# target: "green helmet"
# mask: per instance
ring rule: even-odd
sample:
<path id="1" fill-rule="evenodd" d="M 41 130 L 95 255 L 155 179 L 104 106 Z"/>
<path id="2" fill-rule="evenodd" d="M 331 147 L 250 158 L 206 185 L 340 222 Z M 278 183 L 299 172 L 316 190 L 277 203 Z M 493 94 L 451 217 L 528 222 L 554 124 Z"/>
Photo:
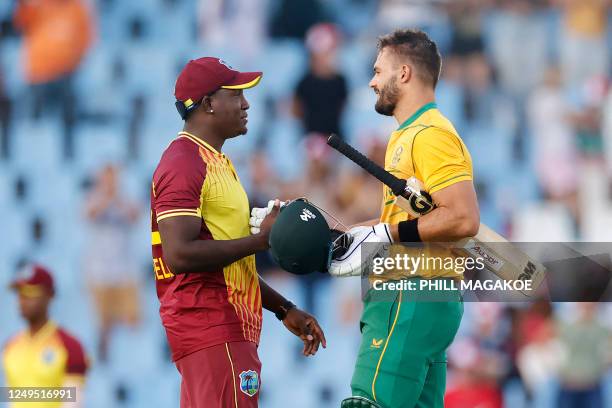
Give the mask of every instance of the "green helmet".
<path id="1" fill-rule="evenodd" d="M 332 251 L 332 233 L 325 218 L 317 208 L 304 199 L 298 199 L 283 207 L 271 229 L 269 241 L 272 257 L 279 266 L 290 273 L 301 275 L 310 273 L 315 271 L 326 272 L 331 261 Z"/>

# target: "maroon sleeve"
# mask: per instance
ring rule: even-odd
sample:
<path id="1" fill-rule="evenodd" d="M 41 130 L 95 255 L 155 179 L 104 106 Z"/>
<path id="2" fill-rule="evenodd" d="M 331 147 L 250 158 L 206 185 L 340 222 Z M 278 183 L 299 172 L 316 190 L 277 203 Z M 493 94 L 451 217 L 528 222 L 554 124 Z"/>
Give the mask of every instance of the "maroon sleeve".
<path id="1" fill-rule="evenodd" d="M 154 209 L 158 221 L 166 217 L 177 215 L 195 215 L 200 216 L 200 198 L 206 174 L 206 164 L 193 149 L 193 145 L 185 147 L 176 142 L 163 155 L 159 165 L 154 174 L 153 179 Z"/>
<path id="2" fill-rule="evenodd" d="M 58 332 L 59 336 L 62 341 L 67 353 L 66 374 L 71 375 L 85 375 L 88 367 L 87 360 L 83 349 L 79 341 L 64 330 L 58 327 Z"/>

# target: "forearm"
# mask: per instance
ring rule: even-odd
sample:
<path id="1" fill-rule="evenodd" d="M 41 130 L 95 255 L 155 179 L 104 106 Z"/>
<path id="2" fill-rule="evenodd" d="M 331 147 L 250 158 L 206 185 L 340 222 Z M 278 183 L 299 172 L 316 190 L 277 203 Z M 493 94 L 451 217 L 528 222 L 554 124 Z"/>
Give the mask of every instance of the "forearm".
<path id="1" fill-rule="evenodd" d="M 215 271 L 254 253 L 267 249 L 267 243 L 262 240 L 258 235 L 252 235 L 247 237 L 233 240 L 195 240 L 180 244 L 175 248 L 170 248 L 166 249 L 162 243 L 167 260 L 173 272 L 178 274 L 183 273 L 196 272 Z"/>
<path id="2" fill-rule="evenodd" d="M 261 294 L 263 308 L 270 311 L 273 313 L 279 312 L 280 308 L 288 301 L 283 296 L 272 288 L 259 276 L 259 282 Z"/>
<path id="3" fill-rule="evenodd" d="M 418 234 L 422 242 L 453 242 L 468 237 L 476 235 L 479 223 L 478 217 L 470 214 L 458 214 L 445 207 L 438 207 L 431 212 L 419 218 L 417 222 Z M 395 242 L 401 242 L 399 231 L 398 224 L 390 226 L 391 234 Z"/>

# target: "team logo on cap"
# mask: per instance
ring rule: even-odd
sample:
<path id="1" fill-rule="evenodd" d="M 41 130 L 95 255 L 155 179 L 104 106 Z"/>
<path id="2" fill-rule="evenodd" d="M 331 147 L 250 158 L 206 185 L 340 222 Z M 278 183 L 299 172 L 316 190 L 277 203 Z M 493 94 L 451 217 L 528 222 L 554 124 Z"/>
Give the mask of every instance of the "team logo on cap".
<path id="1" fill-rule="evenodd" d="M 308 219 L 314 219 L 317 217 L 311 211 L 306 208 L 304 208 L 300 216 L 301 219 L 306 222 L 310 220 Z"/>
<path id="2" fill-rule="evenodd" d="M 227 67 L 228 69 L 233 70 L 233 67 L 231 66 L 225 61 L 221 59 L 218 59 L 219 63 Z"/>
<path id="3" fill-rule="evenodd" d="M 249 371 L 244 371 L 239 374 L 240 383 L 240 387 L 241 391 L 250 397 L 254 396 L 258 392 L 259 388 L 259 377 L 257 372 L 253 370 L 247 370 Z"/>

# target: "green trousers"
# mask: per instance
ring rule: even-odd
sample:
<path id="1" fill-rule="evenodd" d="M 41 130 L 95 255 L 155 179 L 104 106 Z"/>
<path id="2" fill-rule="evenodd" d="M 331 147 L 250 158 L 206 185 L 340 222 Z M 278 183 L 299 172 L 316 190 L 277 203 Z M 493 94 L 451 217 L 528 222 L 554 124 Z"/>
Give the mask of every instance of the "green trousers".
<path id="1" fill-rule="evenodd" d="M 459 291 L 446 291 L 435 294 L 436 301 L 430 301 L 431 297 L 422 291 L 416 294 L 414 290 L 388 291 L 378 291 L 371 288 L 364 301 L 364 309 L 361 321 L 362 340 L 351 384 L 352 395 L 365 397 L 375 401 L 384 408 L 443 408 L 443 403 L 446 381 L 446 350 L 453 340 L 458 330 L 463 313 L 463 303 Z M 411 281 L 420 281 L 417 277 Z"/>

